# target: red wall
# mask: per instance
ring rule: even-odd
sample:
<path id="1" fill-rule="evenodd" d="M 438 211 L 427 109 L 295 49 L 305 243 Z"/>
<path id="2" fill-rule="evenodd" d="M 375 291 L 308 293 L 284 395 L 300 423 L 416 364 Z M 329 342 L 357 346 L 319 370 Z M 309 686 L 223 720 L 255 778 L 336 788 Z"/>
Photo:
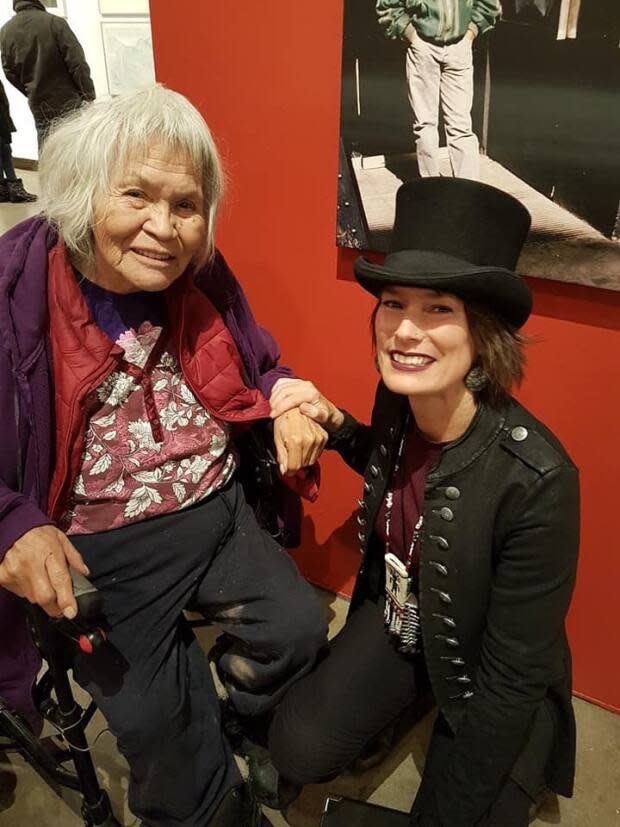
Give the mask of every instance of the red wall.
<path id="1" fill-rule="evenodd" d="M 335 248 L 335 223 L 342 22 L 342 6 L 337 0 L 315 0 L 311 4 L 277 0 L 264 4 L 242 0 L 238 3 L 150 0 L 158 80 L 187 95 L 200 108 L 217 137 L 231 179 L 217 241 L 243 283 L 258 319 L 276 334 L 286 359 L 301 375 L 311 377 L 324 392 L 362 417 L 368 413 L 375 383 L 367 325 L 372 302 L 351 280 L 352 253 Z M 536 309 L 526 331 L 540 341 L 531 348 L 528 378 L 520 396 L 525 403 L 557 432 L 582 470 L 583 510 L 582 552 L 577 590 L 568 623 L 575 661 L 575 690 L 620 712 L 620 640 L 616 593 L 620 580 L 620 555 L 611 529 L 620 506 L 617 481 L 620 434 L 617 408 L 620 401 L 620 293 L 532 280 Z M 295 556 L 312 581 L 349 594 L 357 561 L 353 508 L 361 484 L 334 456 L 323 460 L 323 488 L 318 503 L 306 510 L 303 549 Z"/>

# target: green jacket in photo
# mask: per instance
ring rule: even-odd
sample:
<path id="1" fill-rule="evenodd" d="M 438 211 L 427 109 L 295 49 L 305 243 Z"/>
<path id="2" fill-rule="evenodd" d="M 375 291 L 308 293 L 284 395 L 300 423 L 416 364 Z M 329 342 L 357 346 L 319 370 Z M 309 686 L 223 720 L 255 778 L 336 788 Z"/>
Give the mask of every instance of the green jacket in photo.
<path id="1" fill-rule="evenodd" d="M 491 30 L 501 15 L 500 0 L 376 0 L 376 10 L 380 25 L 384 27 L 386 37 L 394 39 L 403 38 L 404 31 L 410 23 L 424 39 L 440 44 L 448 44 L 460 40 L 470 27 L 476 34 Z"/>

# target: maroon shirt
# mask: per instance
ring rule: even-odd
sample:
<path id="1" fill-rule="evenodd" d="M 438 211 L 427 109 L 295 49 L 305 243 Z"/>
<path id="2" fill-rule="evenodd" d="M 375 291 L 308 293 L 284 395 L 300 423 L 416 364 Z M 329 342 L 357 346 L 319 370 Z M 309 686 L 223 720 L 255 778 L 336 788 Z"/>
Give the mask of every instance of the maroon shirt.
<path id="1" fill-rule="evenodd" d="M 416 523 L 423 511 L 426 479 L 429 470 L 437 463 L 443 444 L 427 442 L 413 422 L 408 428 L 398 469 L 392 474 L 387 491 L 393 491 L 393 502 L 390 525 L 389 550 L 405 563 L 407 558 Z M 384 547 L 386 543 L 386 499 L 385 497 L 377 515 L 375 531 Z M 416 593 L 418 588 L 419 558 L 419 541 L 414 550 L 409 574 L 413 579 L 413 586 Z"/>

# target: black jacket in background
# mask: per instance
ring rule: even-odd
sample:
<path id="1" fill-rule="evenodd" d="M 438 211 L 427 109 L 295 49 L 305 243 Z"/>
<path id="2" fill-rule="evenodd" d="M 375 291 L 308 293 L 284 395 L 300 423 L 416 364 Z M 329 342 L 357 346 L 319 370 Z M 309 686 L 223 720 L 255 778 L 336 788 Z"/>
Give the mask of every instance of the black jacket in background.
<path id="1" fill-rule="evenodd" d="M 15 4 L 16 15 L 0 29 L 0 49 L 3 68 L 9 82 L 27 97 L 32 112 L 37 124 L 44 124 L 78 107 L 81 103 L 95 98 L 95 91 L 82 47 L 65 20 L 48 13 L 37 0 L 21 0 Z"/>
<path id="2" fill-rule="evenodd" d="M 564 624 L 575 581 L 579 535 L 579 494 L 577 470 L 554 435 L 513 399 L 500 411 L 481 405 L 465 435 L 443 448 L 438 462 L 427 476 L 420 553 L 419 601 L 425 661 L 440 714 L 428 755 L 416 810 L 420 824 L 435 827 L 473 827 L 483 817 L 509 776 L 534 797 L 544 785 L 565 796 L 572 794 L 575 754 L 575 724 L 571 701 L 571 661 Z M 406 397 L 394 395 L 380 383 L 369 428 L 347 415 L 343 426 L 329 441 L 353 469 L 364 475 L 364 496 L 359 517 L 362 560 L 350 610 L 368 598 L 375 598 L 384 591 L 384 550 L 373 528 L 392 473 L 408 409 Z"/>

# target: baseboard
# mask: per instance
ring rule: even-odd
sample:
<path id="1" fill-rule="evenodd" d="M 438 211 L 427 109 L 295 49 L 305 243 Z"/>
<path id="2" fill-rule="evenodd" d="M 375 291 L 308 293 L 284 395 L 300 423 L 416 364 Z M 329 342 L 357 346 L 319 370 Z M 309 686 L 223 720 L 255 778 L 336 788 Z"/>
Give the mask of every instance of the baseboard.
<path id="1" fill-rule="evenodd" d="M 30 171 L 38 171 L 38 161 L 36 160 L 13 157 L 13 163 L 15 168 L 23 169 Z"/>
<path id="2" fill-rule="evenodd" d="M 584 693 L 574 691 L 573 695 L 583 700 L 598 706 L 606 710 L 616 714 L 620 714 L 620 708 L 613 705 L 592 697 Z"/>

